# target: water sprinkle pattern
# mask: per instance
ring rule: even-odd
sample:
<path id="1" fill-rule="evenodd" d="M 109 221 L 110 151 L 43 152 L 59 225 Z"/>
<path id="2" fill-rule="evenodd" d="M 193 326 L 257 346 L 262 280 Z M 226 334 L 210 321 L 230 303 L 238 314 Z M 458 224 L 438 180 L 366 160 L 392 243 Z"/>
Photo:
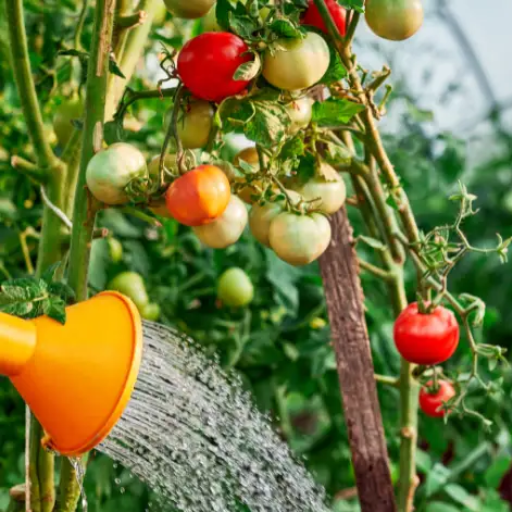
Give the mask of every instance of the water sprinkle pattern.
<path id="1" fill-rule="evenodd" d="M 273 432 L 268 420 L 258 412 L 236 378 L 226 375 L 200 352 L 187 337 L 169 328 L 144 321 L 144 348 L 142 365 L 133 395 L 121 419 L 99 449 L 129 469 L 161 496 L 163 504 L 167 503 L 181 511 L 204 512 L 246 511 L 255 512 L 323 512 L 329 510 L 324 506 L 324 491 L 315 484 L 302 465 L 293 460 L 288 448 Z"/>

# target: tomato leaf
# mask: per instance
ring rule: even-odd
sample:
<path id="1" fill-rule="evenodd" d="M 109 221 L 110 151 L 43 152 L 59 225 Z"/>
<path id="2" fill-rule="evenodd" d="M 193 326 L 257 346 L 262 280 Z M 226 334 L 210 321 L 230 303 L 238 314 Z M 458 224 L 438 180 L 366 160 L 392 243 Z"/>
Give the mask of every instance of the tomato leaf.
<path id="1" fill-rule="evenodd" d="M 242 80 L 247 81 L 252 79 L 257 76 L 260 71 L 261 67 L 261 59 L 258 53 L 254 52 L 250 52 L 254 56 L 254 60 L 241 64 L 238 68 L 233 76 L 234 80 Z"/>
<path id="2" fill-rule="evenodd" d="M 331 45 L 329 45 L 330 57 L 329 67 L 319 83 L 329 84 L 333 83 L 338 82 L 347 76 L 347 71 L 341 60 L 340 56 L 338 54 Z"/>
<path id="3" fill-rule="evenodd" d="M 348 9 L 352 9 L 360 13 L 364 13 L 364 0 L 338 0 L 338 3 Z"/>
<path id="4" fill-rule="evenodd" d="M 299 38 L 303 35 L 299 28 L 293 22 L 288 19 L 284 18 L 280 18 L 273 21 L 270 25 L 270 30 L 274 32 L 277 36 L 281 37 L 292 38 Z"/>
<path id="5" fill-rule="evenodd" d="M 352 159 L 352 155 L 348 148 L 342 143 L 326 142 L 325 145 L 325 149 L 323 157 L 326 162 L 336 166 L 337 168 L 342 167 L 350 166 Z"/>
<path id="6" fill-rule="evenodd" d="M 234 12 L 234 9 L 232 5 L 229 0 L 217 0 L 216 5 L 215 12 L 217 23 L 225 30 L 230 30 L 230 13 Z"/>
<path id="7" fill-rule="evenodd" d="M 344 125 L 350 121 L 353 116 L 365 109 L 364 105 L 343 99 L 330 98 L 323 102 L 316 102 L 313 106 L 313 116 L 312 120 L 320 126 L 339 126 Z"/>
<path id="8" fill-rule="evenodd" d="M 297 177 L 300 183 L 304 183 L 308 181 L 314 177 L 316 173 L 316 158 L 310 153 L 306 153 L 300 160 L 297 169 Z"/>
<path id="9" fill-rule="evenodd" d="M 279 160 L 285 160 L 299 156 L 304 155 L 305 150 L 305 146 L 303 140 L 299 137 L 295 137 L 290 139 L 284 144 L 282 149 L 279 155 Z"/>
<path id="10" fill-rule="evenodd" d="M 286 112 L 283 106 L 271 102 L 255 101 L 253 103 L 255 109 L 253 119 L 245 125 L 244 133 L 248 138 L 265 147 L 271 147 L 285 136 L 286 127 L 288 119 Z"/>
<path id="11" fill-rule="evenodd" d="M 228 14 L 230 28 L 234 33 L 238 35 L 243 39 L 251 39 L 254 33 L 259 29 L 259 25 L 250 17 L 246 15 L 238 16 L 233 11 Z"/>

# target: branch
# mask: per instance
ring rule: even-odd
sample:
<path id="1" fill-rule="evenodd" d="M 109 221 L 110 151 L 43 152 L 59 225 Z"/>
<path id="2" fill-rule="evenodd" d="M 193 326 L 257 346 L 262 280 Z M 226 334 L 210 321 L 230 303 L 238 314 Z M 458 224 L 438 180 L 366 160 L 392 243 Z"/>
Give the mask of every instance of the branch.
<path id="1" fill-rule="evenodd" d="M 37 184 L 43 184 L 47 181 L 48 177 L 38 166 L 27 160 L 14 154 L 11 158 L 11 166 L 19 171 Z"/>
<path id="2" fill-rule="evenodd" d="M 23 12 L 23 0 L 6 0 L 6 13 L 9 36 L 9 45 L 11 52 L 13 71 L 16 82 L 24 117 L 32 142 L 39 166 L 44 169 L 56 166 L 57 160 L 46 138 L 42 116 L 38 101 L 30 63 Z"/>

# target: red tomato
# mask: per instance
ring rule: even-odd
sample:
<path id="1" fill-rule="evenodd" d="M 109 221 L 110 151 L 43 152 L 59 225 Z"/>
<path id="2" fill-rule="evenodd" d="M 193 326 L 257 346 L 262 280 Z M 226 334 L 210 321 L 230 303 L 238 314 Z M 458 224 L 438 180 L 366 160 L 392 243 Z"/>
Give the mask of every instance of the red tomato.
<path id="1" fill-rule="evenodd" d="M 250 81 L 232 79 L 234 75 L 240 65 L 251 60 L 251 54 L 244 54 L 249 49 L 243 40 L 234 34 L 223 32 L 207 32 L 196 37 L 187 42 L 179 54 L 177 62 L 178 72 L 185 86 L 197 97 L 204 100 L 219 102 L 226 98 L 237 94 L 243 91 Z"/>
<path id="2" fill-rule="evenodd" d="M 319 11 L 314 2 L 314 0 L 309 0 L 309 4 L 308 8 L 303 15 L 301 20 L 301 24 L 313 26 L 328 34 L 328 30 Z M 346 9 L 341 6 L 334 0 L 325 0 L 325 3 L 338 30 L 342 36 L 346 36 Z"/>
<path id="3" fill-rule="evenodd" d="M 211 165 L 201 165 L 185 174 L 174 181 L 167 190 L 165 196 L 168 212 L 179 222 L 188 226 L 200 226 L 213 221 L 223 213 L 229 202 L 231 195 L 229 182 L 224 172 L 218 167 Z"/>
<path id="4" fill-rule="evenodd" d="M 412 303 L 401 312 L 394 325 L 394 339 L 397 349 L 404 359 L 410 362 L 423 365 L 432 365 L 444 362 L 452 356 L 459 342 L 459 326 L 453 313 L 442 306 L 436 307 L 432 313 L 426 314 L 418 312 L 418 303 Z"/>
<path id="5" fill-rule="evenodd" d="M 453 385 L 447 381 L 439 380 L 438 383 L 438 388 L 436 392 L 430 391 L 426 388 L 432 385 L 431 381 L 427 382 L 427 387 L 423 387 L 420 392 L 419 399 L 419 404 L 421 409 L 427 416 L 434 417 L 442 417 L 448 412 L 440 407 L 456 395 Z"/>

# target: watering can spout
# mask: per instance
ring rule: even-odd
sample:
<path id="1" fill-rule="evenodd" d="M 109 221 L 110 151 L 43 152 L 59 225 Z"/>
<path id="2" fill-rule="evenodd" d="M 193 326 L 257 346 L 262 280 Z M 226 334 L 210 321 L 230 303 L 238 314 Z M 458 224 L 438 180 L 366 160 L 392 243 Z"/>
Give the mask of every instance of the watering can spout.
<path id="1" fill-rule="evenodd" d="M 142 353 L 142 331 L 140 315 L 131 300 L 116 292 L 103 292 L 88 300 L 66 308 L 67 320 L 65 326 L 45 316 L 29 321 L 0 313 L 0 374 L 8 376 L 43 427 L 46 433 L 44 444 L 64 455 L 79 455 L 88 451 L 101 442 L 108 434 L 124 411 L 136 381 Z"/>

